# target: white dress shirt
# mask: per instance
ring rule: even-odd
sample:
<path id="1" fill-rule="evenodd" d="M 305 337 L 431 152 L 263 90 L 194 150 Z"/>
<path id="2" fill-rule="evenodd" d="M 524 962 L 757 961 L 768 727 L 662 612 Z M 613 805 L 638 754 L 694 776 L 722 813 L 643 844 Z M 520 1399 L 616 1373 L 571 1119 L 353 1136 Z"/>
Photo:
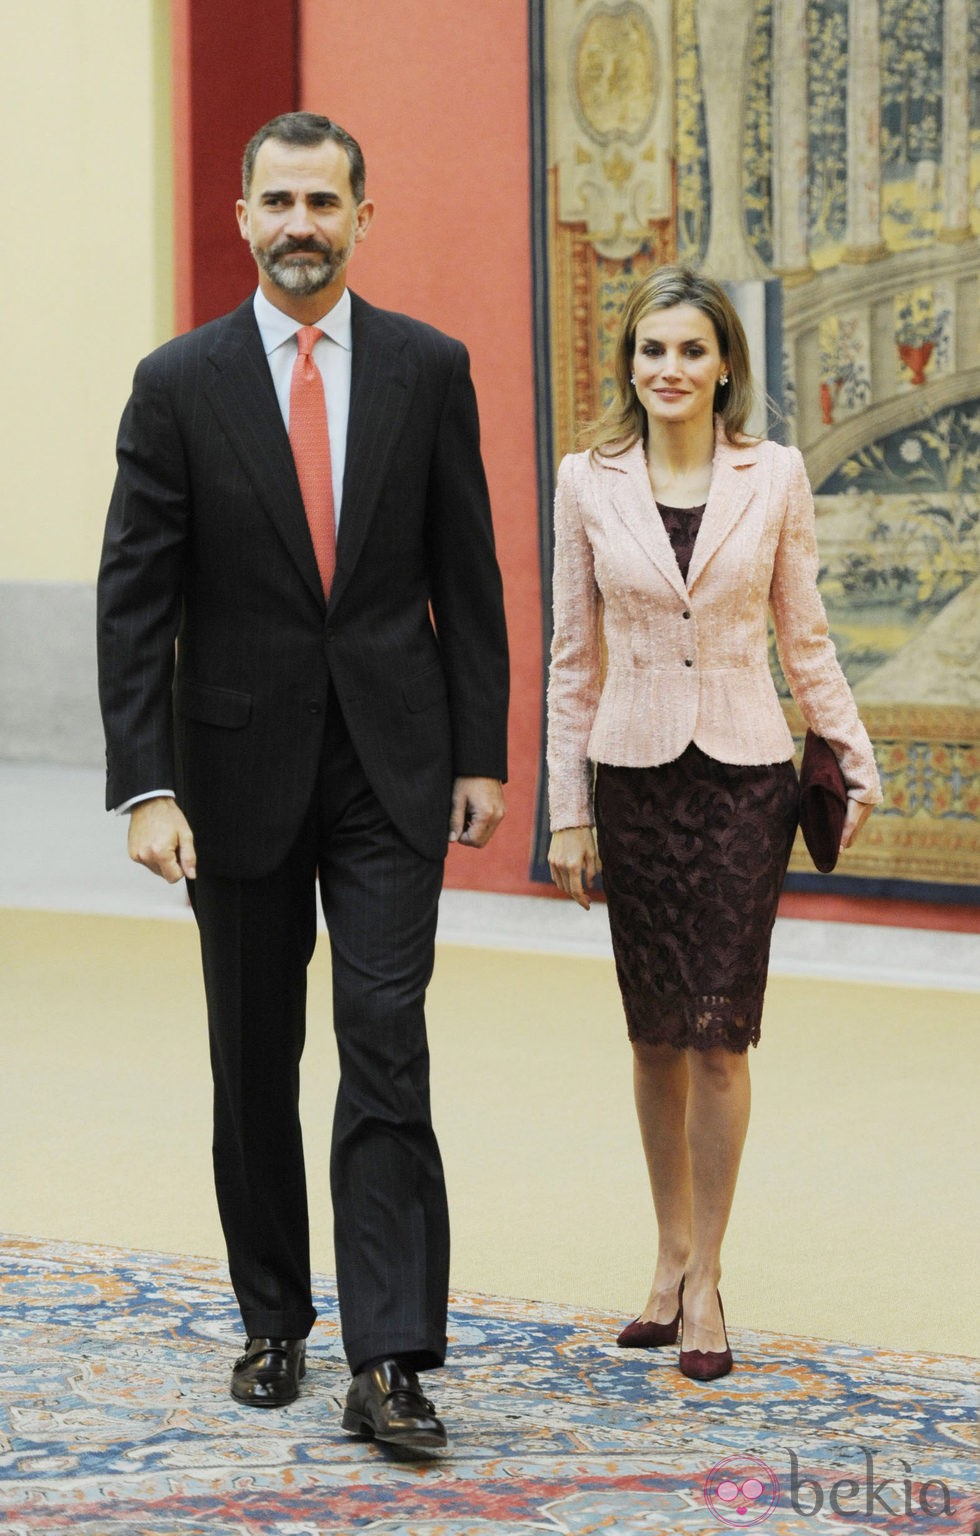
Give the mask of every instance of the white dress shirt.
<path id="1" fill-rule="evenodd" d="M 313 323 L 325 333 L 315 344 L 312 355 L 323 379 L 329 431 L 335 522 L 337 528 L 340 520 L 350 398 L 352 343 L 351 298 L 346 287 L 341 297 L 323 317 Z M 271 374 L 284 424 L 288 433 L 291 377 L 297 351 L 295 337 L 302 325 L 275 307 L 258 288 L 253 299 L 254 313 Z M 148 791 L 133 797 L 116 808 L 115 814 L 124 814 L 140 801 L 174 795 L 170 788 Z"/>

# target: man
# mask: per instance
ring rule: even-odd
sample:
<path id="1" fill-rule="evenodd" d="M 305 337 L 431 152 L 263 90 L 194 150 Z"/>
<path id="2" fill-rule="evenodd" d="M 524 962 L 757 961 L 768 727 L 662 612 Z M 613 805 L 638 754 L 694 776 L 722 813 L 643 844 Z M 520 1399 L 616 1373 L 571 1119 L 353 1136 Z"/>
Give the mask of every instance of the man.
<path id="1" fill-rule="evenodd" d="M 312 113 L 289 113 L 264 125 L 246 148 L 237 222 L 258 266 L 258 292 L 231 314 L 172 341 L 140 363 L 118 437 L 118 466 L 99 578 L 100 692 L 107 740 L 108 808 L 130 811 L 129 856 L 171 882 L 186 876 L 202 944 L 215 1096 L 214 1167 L 219 1208 L 248 1345 L 232 1370 L 232 1396 L 250 1406 L 282 1405 L 297 1396 L 312 1322 L 307 1206 L 298 1100 L 307 967 L 314 945 L 317 882 L 331 942 L 334 1022 L 341 1066 L 330 1163 L 343 1342 L 353 1376 L 342 1426 L 401 1446 L 442 1447 L 447 1437 L 415 1374 L 444 1362 L 449 1231 L 442 1168 L 430 1118 L 424 1009 L 447 840 L 482 847 L 504 813 L 507 658 L 502 602 L 467 354 L 461 344 L 418 322 L 371 306 L 347 290 L 347 262 L 372 223 L 360 147 L 342 128 Z"/>

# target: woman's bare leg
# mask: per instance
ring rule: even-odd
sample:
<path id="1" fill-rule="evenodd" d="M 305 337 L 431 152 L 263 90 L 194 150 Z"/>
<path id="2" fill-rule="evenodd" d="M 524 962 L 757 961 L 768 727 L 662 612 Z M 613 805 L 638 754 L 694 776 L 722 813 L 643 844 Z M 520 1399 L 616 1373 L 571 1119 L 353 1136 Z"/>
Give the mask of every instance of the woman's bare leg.
<path id="1" fill-rule="evenodd" d="M 720 1352 L 725 1348 L 725 1337 L 716 1295 L 721 1275 L 721 1250 L 733 1202 L 740 1160 L 749 1121 L 751 1091 L 747 1053 L 736 1053 L 720 1048 L 687 1052 L 689 1076 L 686 1125 L 686 1145 L 689 1151 L 692 1189 L 691 1247 L 685 1270 L 684 1313 L 684 1348 Z"/>
<path id="2" fill-rule="evenodd" d="M 644 1321 L 667 1323 L 676 1315 L 678 1289 L 691 1251 L 692 1233 L 692 1188 L 691 1165 L 685 1131 L 688 1095 L 688 1074 L 687 1053 L 666 1045 L 651 1045 L 634 1040 L 634 1095 L 658 1228 L 658 1248 L 656 1265 L 649 1296 L 641 1316 Z"/>

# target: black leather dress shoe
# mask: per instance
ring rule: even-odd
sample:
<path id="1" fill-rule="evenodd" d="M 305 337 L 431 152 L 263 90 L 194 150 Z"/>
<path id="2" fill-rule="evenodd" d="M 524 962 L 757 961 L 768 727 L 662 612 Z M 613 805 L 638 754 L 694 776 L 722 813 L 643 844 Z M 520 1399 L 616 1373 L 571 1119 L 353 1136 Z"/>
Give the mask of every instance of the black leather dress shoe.
<path id="1" fill-rule="evenodd" d="M 298 1395 L 300 1379 L 305 1375 L 306 1339 L 266 1338 L 248 1339 L 245 1353 L 234 1363 L 231 1381 L 231 1394 L 238 1402 L 257 1407 L 278 1407 L 292 1402 Z"/>
<path id="2" fill-rule="evenodd" d="M 400 1447 L 425 1450 L 445 1448 L 447 1441 L 445 1430 L 431 1402 L 422 1395 L 416 1373 L 404 1369 L 394 1360 L 385 1360 L 360 1372 L 354 1377 L 348 1392 L 342 1419 L 342 1427 L 349 1432 L 370 1437 Z"/>

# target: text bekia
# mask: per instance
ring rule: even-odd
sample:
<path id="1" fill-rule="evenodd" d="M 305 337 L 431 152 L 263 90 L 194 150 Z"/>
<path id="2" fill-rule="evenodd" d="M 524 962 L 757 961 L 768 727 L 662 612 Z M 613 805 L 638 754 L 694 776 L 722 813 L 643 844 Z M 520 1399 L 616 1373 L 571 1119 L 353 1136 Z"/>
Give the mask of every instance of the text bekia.
<path id="1" fill-rule="evenodd" d="M 790 1502 L 796 1513 L 805 1516 L 816 1516 L 826 1503 L 832 1512 L 839 1515 L 905 1515 L 910 1517 L 948 1515 L 953 1513 L 948 1485 L 936 1478 L 917 1485 L 912 1481 L 910 1464 L 898 1458 L 907 1475 L 901 1478 L 885 1477 L 876 1481 L 873 1454 L 865 1447 L 861 1447 L 865 1465 L 863 1481 L 856 1477 L 841 1477 L 826 1489 L 822 1481 L 801 1472 L 799 1456 L 790 1449 Z"/>

